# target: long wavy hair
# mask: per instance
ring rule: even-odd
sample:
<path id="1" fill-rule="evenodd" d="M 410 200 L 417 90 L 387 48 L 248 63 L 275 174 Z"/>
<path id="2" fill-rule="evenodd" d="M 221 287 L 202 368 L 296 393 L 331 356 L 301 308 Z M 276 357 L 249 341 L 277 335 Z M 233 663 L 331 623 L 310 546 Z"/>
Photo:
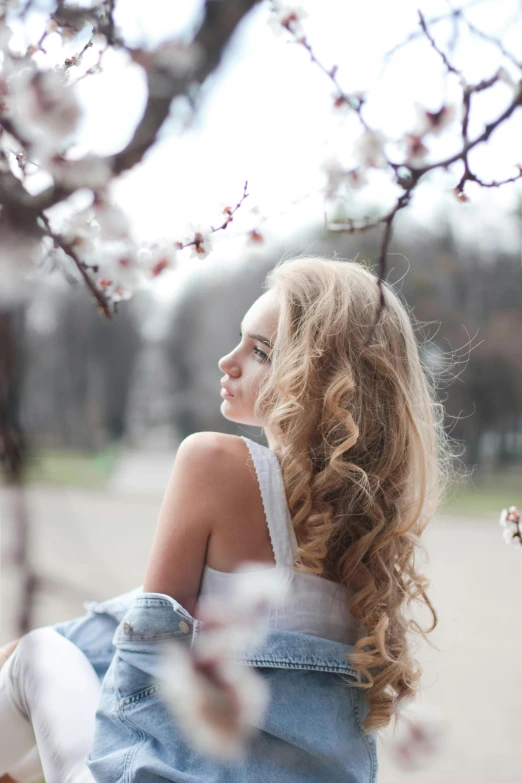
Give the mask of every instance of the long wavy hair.
<path id="1" fill-rule="evenodd" d="M 442 501 L 454 476 L 455 442 L 445 431 L 443 405 L 437 401 L 437 377 L 423 358 L 414 332 L 417 325 L 391 284 L 382 282 L 386 304 L 368 347 L 364 346 L 377 313 L 379 298 L 376 274 L 356 261 L 310 256 L 280 260 L 268 274 L 263 288 L 276 291 L 280 308 L 277 335 L 271 355 L 271 368 L 261 383 L 254 411 L 278 437 L 278 451 L 288 505 L 299 546 L 295 568 L 347 585 L 351 614 L 365 632 L 346 656 L 357 672 L 355 687 L 368 689 L 368 710 L 362 726 L 368 732 L 388 725 L 400 700 L 416 695 L 422 670 L 409 650 L 409 631 L 425 635 L 435 629 L 439 618 L 426 593 L 430 580 L 415 569 L 415 553 L 419 547 L 426 553 L 419 537 Z M 432 626 L 426 630 L 405 615 L 408 607 L 415 599 L 425 603 L 431 612 Z"/>

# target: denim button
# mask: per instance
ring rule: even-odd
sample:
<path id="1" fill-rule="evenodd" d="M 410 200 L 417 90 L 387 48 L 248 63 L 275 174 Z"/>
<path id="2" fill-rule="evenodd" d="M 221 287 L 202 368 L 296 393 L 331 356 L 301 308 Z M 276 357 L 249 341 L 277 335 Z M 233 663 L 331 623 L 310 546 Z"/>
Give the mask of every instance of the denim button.
<path id="1" fill-rule="evenodd" d="M 128 622 L 124 622 L 123 630 L 125 634 L 130 634 L 132 631 L 132 627 Z"/>
<path id="2" fill-rule="evenodd" d="M 179 630 L 183 633 L 185 634 L 189 632 L 190 628 L 187 622 L 186 622 L 182 620 L 182 621 L 179 622 Z"/>

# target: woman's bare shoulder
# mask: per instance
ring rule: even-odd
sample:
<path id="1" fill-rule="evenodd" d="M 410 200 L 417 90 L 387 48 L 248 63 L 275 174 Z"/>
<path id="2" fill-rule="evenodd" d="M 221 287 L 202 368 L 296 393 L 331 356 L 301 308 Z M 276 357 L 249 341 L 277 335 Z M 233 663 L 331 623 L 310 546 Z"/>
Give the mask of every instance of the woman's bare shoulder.
<path id="1" fill-rule="evenodd" d="M 256 561 L 273 565 L 275 561 L 268 529 L 264 506 L 256 471 L 250 459 L 250 451 L 247 444 L 241 437 L 222 433 L 206 432 L 197 434 L 197 440 L 203 447 L 210 445 L 213 455 L 209 465 L 205 489 L 214 511 L 220 509 L 215 515 L 207 551 L 207 564 L 217 571 L 230 572 L 245 560 Z"/>
<path id="2" fill-rule="evenodd" d="M 180 444 L 179 448 L 192 451 L 196 456 L 196 461 L 200 463 L 209 489 L 213 488 L 222 499 L 224 495 L 230 498 L 232 502 L 239 497 L 244 500 L 245 480 L 249 485 L 248 478 L 254 479 L 254 483 L 249 487 L 250 493 L 257 485 L 250 461 L 250 453 L 247 445 L 241 437 L 232 434 L 210 431 L 200 431 L 187 436 Z"/>
<path id="3" fill-rule="evenodd" d="M 233 448 L 233 444 L 242 444 L 243 442 L 241 437 L 231 434 L 213 431 L 198 431 L 186 436 L 181 443 L 191 442 L 195 443 L 199 443 L 203 445 L 229 446 Z"/>
<path id="4" fill-rule="evenodd" d="M 196 449 L 201 449 L 203 453 L 211 450 L 220 451 L 227 454 L 231 457 L 244 455 L 248 454 L 248 448 L 241 437 L 231 434 L 212 431 L 199 431 L 186 436 L 179 445 Z"/>

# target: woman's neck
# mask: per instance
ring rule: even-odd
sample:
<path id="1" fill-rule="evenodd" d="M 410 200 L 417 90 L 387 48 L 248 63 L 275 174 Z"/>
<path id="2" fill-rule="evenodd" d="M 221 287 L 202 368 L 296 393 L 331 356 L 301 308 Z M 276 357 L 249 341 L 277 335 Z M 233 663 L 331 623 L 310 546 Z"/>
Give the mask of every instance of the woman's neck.
<path id="1" fill-rule="evenodd" d="M 268 447 L 277 454 L 281 454 L 281 443 L 279 438 L 267 427 L 263 428 L 264 434 L 268 444 Z"/>

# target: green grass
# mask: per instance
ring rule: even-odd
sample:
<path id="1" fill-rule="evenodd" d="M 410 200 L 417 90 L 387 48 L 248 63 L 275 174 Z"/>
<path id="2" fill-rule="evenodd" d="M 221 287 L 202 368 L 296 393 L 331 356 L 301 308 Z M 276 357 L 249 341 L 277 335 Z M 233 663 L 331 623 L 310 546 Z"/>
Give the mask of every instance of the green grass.
<path id="1" fill-rule="evenodd" d="M 88 489 L 103 489 L 108 478 L 111 474 L 121 449 L 118 444 L 112 444 L 98 453 L 89 453 L 76 450 L 60 449 L 35 449 L 29 461 L 27 471 L 27 480 L 29 484 L 40 484 Z M 454 494 L 439 510 L 442 514 L 488 516 L 492 514 L 499 515 L 502 509 L 513 505 L 522 510 L 522 465 L 517 470 L 512 469 L 483 476 L 477 473 L 453 490 Z M 5 477 L 0 470 L 0 485 L 5 485 Z"/>
<path id="2" fill-rule="evenodd" d="M 511 471 L 507 471 L 491 473 L 482 477 L 476 475 L 460 485 L 454 491 L 454 495 L 440 510 L 443 514 L 482 515 L 500 514 L 503 508 L 515 505 L 518 509 L 522 509 L 522 467 L 519 467 L 518 474 Z"/>
<path id="3" fill-rule="evenodd" d="M 91 453 L 66 449 L 35 449 L 28 460 L 26 478 L 27 484 L 39 484 L 74 487 L 86 489 L 103 489 L 113 469 L 116 460 L 120 451 L 120 447 L 116 445 L 111 445 L 97 453 Z M 5 485 L 5 478 L 2 473 L 0 480 L 0 484 Z"/>

